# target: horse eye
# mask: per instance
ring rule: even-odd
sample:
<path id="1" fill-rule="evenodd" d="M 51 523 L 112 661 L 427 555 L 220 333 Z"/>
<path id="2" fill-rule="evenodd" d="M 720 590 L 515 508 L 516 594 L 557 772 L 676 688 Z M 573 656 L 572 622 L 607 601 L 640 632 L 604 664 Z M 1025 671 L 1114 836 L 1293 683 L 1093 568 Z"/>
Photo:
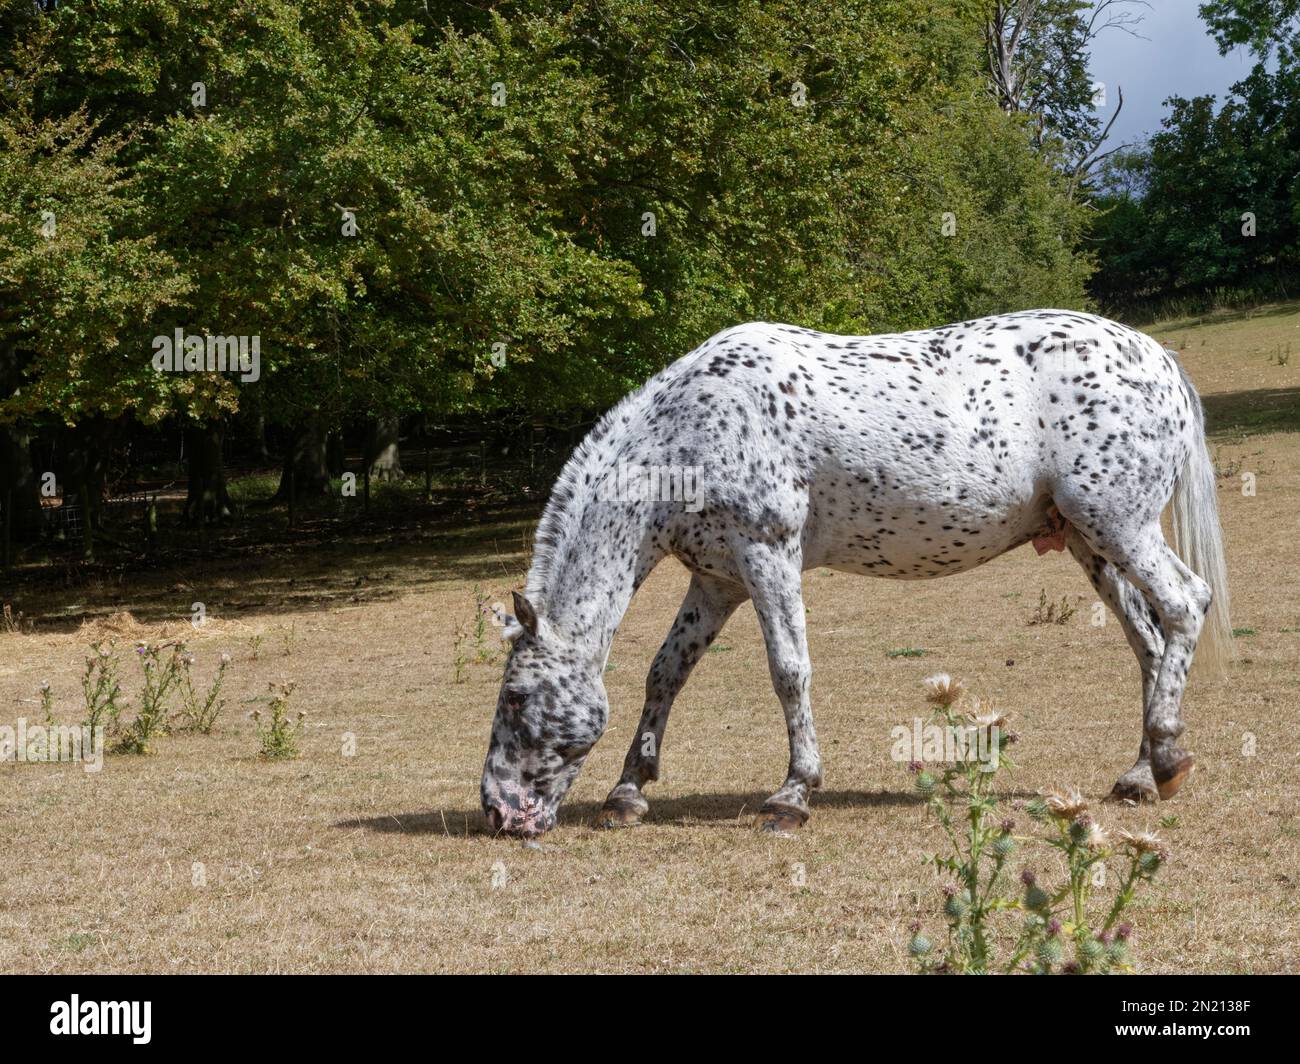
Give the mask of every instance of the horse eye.
<path id="1" fill-rule="evenodd" d="M 504 697 L 505 708 L 511 712 L 517 713 L 522 711 L 527 697 L 524 693 L 516 691 L 506 691 Z"/>

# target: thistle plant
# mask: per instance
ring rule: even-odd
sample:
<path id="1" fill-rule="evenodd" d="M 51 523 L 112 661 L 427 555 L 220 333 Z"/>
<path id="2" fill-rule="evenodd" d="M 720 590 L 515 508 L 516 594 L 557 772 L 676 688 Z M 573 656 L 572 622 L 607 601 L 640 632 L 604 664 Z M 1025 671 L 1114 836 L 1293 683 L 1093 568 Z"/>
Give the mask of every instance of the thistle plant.
<path id="1" fill-rule="evenodd" d="M 140 696 L 140 707 L 136 716 L 118 741 L 115 748 L 118 752 L 147 754 L 152 751 L 152 742 L 156 736 L 167 733 L 168 698 L 179 683 L 184 668 L 183 659 L 186 653 L 183 642 L 156 644 L 142 641 L 136 645 L 136 653 L 141 665 L 144 683 Z"/>
<path id="2" fill-rule="evenodd" d="M 90 645 L 91 652 L 86 659 L 82 680 L 83 693 L 87 715 L 82 725 L 94 734 L 97 728 L 103 727 L 105 736 L 114 734 L 119 730 L 121 714 L 126 705 L 117 677 L 117 662 L 111 642 L 101 641 Z"/>
<path id="3" fill-rule="evenodd" d="M 196 660 L 192 654 L 184 654 L 181 659 L 182 669 L 179 680 L 181 707 L 179 711 L 180 729 L 191 733 L 210 734 L 218 717 L 226 703 L 220 696 L 226 670 L 231 660 L 229 653 L 222 653 L 215 676 L 206 691 L 195 690 L 192 668 Z"/>
<path id="4" fill-rule="evenodd" d="M 47 727 L 54 723 L 53 709 L 54 697 L 52 688 L 48 680 L 43 680 L 40 686 L 40 700 L 43 722 Z"/>
<path id="5" fill-rule="evenodd" d="M 942 911 L 947 927 L 947 947 L 939 957 L 919 922 L 913 923 L 909 951 L 921 972 L 973 974 L 995 972 L 1069 973 L 1086 974 L 1133 970 L 1129 949 L 1132 927 L 1121 918 L 1143 884 L 1149 883 L 1167 856 L 1163 843 L 1155 835 L 1118 832 L 1114 840 L 1094 819 L 1078 790 L 1057 790 L 1027 803 L 1011 803 L 1012 811 L 1023 811 L 1044 834 L 1017 834 L 1017 821 L 1003 810 L 1003 800 L 992 789 L 997 772 L 1011 764 L 1005 752 L 1017 736 L 1004 728 L 1006 718 L 974 699 L 964 700 L 961 686 L 944 674 L 927 679 L 927 699 L 945 725 L 967 736 L 966 755 L 933 771 L 920 762 L 912 762 L 916 788 L 947 840 L 947 850 L 925 858 L 944 878 Z M 1017 854 L 1037 851 L 1057 855 L 1062 871 L 1058 882 L 1048 883 L 1023 862 L 1017 885 L 1011 862 Z M 1107 897 L 1106 862 L 1115 859 L 1126 868 Z M 969 756 L 974 749 L 997 753 L 991 757 Z"/>
<path id="6" fill-rule="evenodd" d="M 269 688 L 269 709 L 264 722 L 262 710 L 254 710 L 249 715 L 257 725 L 260 748 L 259 756 L 266 760 L 278 760 L 291 759 L 298 756 L 298 741 L 305 726 L 306 713 L 300 710 L 292 720 L 288 712 L 288 702 L 295 685 L 291 683 L 270 683 Z"/>
<path id="7" fill-rule="evenodd" d="M 479 585 L 475 585 L 474 590 L 475 605 L 473 631 L 473 641 L 476 653 L 476 660 L 480 663 L 490 663 L 496 657 L 496 651 L 487 644 L 488 619 L 492 614 L 492 609 L 487 596 Z"/>

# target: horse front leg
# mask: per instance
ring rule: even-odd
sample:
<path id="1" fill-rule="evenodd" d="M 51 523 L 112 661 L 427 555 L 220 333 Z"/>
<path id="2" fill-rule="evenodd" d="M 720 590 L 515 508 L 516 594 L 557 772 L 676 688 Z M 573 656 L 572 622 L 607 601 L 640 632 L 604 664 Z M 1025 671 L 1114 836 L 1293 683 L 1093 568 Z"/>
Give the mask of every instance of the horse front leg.
<path id="1" fill-rule="evenodd" d="M 798 543 L 784 545 L 750 544 L 743 554 L 745 579 L 755 606 L 766 645 L 772 684 L 784 710 L 790 750 L 788 771 L 784 785 L 761 805 L 755 826 L 768 831 L 789 831 L 801 827 L 811 815 L 808 802 L 811 792 L 822 784 L 822 769 L 810 702 L 811 666 L 807 646 Z"/>
<path id="2" fill-rule="evenodd" d="M 647 677 L 644 710 L 626 756 L 619 781 L 609 794 L 595 821 L 598 829 L 634 826 L 648 813 L 649 805 L 642 792 L 646 783 L 658 779 L 663 738 L 672 705 L 695 665 L 711 644 L 737 606 L 747 597 L 742 587 L 711 577 L 695 575 L 680 607 L 675 622 L 655 658 Z"/>

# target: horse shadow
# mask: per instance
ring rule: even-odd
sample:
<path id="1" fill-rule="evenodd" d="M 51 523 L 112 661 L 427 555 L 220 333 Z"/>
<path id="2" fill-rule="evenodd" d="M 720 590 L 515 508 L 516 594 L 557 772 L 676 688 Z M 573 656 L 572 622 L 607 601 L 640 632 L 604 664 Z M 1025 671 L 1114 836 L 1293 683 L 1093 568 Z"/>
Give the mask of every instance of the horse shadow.
<path id="1" fill-rule="evenodd" d="M 643 824 L 650 827 L 701 826 L 750 829 L 750 820 L 769 796 L 766 792 L 752 791 L 746 793 L 694 794 L 660 798 L 650 797 L 650 811 Z M 346 819 L 335 823 L 336 828 L 366 830 L 384 834 L 421 835 L 435 834 L 462 837 L 496 835 L 487 825 L 481 810 L 476 807 L 472 809 L 454 809 L 388 814 L 384 816 Z M 912 790 L 831 790 L 817 792 L 811 802 L 814 822 L 820 809 L 922 807 L 926 800 Z M 602 807 L 602 802 L 583 801 L 565 804 L 560 811 L 558 827 L 590 827 Z M 1028 793 L 1014 797 L 1035 797 Z"/>

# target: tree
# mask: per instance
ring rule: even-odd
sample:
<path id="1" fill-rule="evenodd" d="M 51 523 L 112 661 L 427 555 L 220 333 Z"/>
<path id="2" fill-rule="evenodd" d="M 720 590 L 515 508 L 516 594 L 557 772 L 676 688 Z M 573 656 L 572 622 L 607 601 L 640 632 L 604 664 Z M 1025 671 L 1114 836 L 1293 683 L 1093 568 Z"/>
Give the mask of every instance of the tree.
<path id="1" fill-rule="evenodd" d="M 10 461 L 5 463 L 3 488 L 18 493 L 15 512 L 32 513 L 36 480 L 28 450 L 33 433 L 42 427 L 71 426 L 129 413 L 149 423 L 169 412 L 176 382 L 152 372 L 147 322 L 158 309 L 184 299 L 189 281 L 146 229 L 140 186 L 119 162 L 130 141 L 123 135 L 104 135 L 83 107 L 61 115 L 45 113 L 44 89 L 54 69 L 52 30 L 34 6 L 9 4 L 3 12 L 9 22 L 16 8 L 29 14 L 24 32 L 3 56 L 7 72 L 0 91 L 0 235 L 0 420 Z M 93 447 L 77 466 L 90 469 L 97 459 Z"/>
<path id="2" fill-rule="evenodd" d="M 1200 5 L 1199 12 L 1218 43 L 1223 54 L 1238 46 L 1248 46 L 1259 58 L 1266 58 L 1277 49 L 1284 61 L 1293 61 L 1300 52 L 1300 0 L 1211 0 Z"/>
<path id="3" fill-rule="evenodd" d="M 1114 111 L 1104 125 L 1096 111 L 1106 92 L 1094 83 L 1087 63 L 1098 38 L 1108 30 L 1135 33 L 1144 16 L 1135 9 L 1150 6 L 1143 0 L 993 0 L 987 5 L 983 30 L 989 90 L 1005 112 L 1029 116 L 1036 148 L 1053 150 L 1070 178 L 1072 190 L 1085 187 L 1101 162 L 1116 149 L 1101 150 L 1123 106 L 1122 87 L 1116 86 Z"/>
<path id="4" fill-rule="evenodd" d="M 179 283 L 149 304 L 135 299 L 130 360 L 98 359 L 97 408 L 186 425 L 191 519 L 215 519 L 226 511 L 220 436 L 234 414 L 285 427 L 289 439 L 283 489 L 327 491 L 331 469 L 326 442 L 344 426 L 381 426 L 366 457 L 394 456 L 395 426 L 403 416 L 506 416 L 601 408 L 721 327 L 758 317 L 844 331 L 882 331 L 1037 303 L 1081 305 L 1088 258 L 1077 254 L 1081 213 L 1031 116 L 1001 109 L 982 89 L 982 0 L 862 0 L 850 11 L 834 0 L 675 7 L 644 0 L 530 0 L 490 6 L 396 0 L 361 6 L 342 0 L 130 4 L 125 0 L 37 9 L 11 0 L 0 18 L 23 41 L 40 31 L 55 62 L 40 84 L 41 121 L 81 121 L 95 133 L 76 145 L 69 167 L 111 143 L 126 213 L 113 230 L 166 260 Z M 246 337 L 260 342 L 258 373 L 154 373 L 138 351 L 179 329 L 183 338 Z M 114 285 L 138 284 L 142 272 L 122 259 Z M 23 373 L 25 400 L 39 376 Z"/>
<path id="5" fill-rule="evenodd" d="M 1121 156 L 1110 170 L 1097 203 L 1104 212 L 1095 230 L 1101 269 L 1094 281 L 1095 294 L 1109 302 L 1176 293 L 1202 293 L 1217 289 L 1238 289 L 1267 298 L 1269 285 L 1300 276 L 1300 129 L 1294 119 L 1300 112 L 1300 68 L 1286 63 L 1272 73 L 1260 63 L 1217 108 L 1213 97 L 1171 98 L 1162 130 L 1151 138 L 1148 148 Z"/>

